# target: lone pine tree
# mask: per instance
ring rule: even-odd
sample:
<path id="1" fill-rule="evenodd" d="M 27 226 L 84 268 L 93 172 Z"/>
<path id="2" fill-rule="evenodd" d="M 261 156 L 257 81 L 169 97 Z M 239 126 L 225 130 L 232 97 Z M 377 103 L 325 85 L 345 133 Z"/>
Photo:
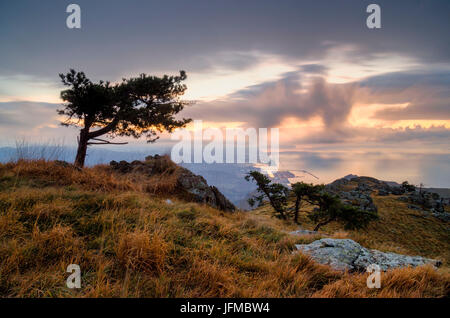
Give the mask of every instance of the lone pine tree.
<path id="1" fill-rule="evenodd" d="M 180 71 L 180 76 L 170 76 L 166 75 L 162 77 L 150 76 L 143 74 L 135 78 L 123 79 L 121 83 L 113 85 L 109 82 L 102 81 L 94 83 L 86 77 L 85 73 L 71 69 L 67 74 L 60 74 L 61 82 L 70 88 L 61 92 L 61 98 L 65 103 L 64 108 L 58 110 L 58 114 L 68 116 L 62 125 L 67 126 L 71 125 L 81 127 L 78 139 L 78 147 L 74 165 L 80 168 L 84 166 L 88 145 L 121 144 L 126 143 L 114 143 L 98 137 L 106 135 L 112 138 L 118 136 L 130 136 L 136 138 L 146 136 L 148 142 L 155 142 L 158 138 L 157 133 L 165 131 L 172 132 L 175 128 L 184 127 L 191 119 L 175 119 L 175 115 L 182 111 L 188 102 L 179 100 L 187 88 L 182 82 L 186 79 L 186 72 Z"/>

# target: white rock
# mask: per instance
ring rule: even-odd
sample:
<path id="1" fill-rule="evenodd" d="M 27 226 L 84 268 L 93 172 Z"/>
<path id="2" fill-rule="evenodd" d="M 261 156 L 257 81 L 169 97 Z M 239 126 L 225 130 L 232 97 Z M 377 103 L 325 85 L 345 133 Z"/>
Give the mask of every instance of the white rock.
<path id="1" fill-rule="evenodd" d="M 303 229 L 298 229 L 300 230 L 293 231 L 288 234 L 295 235 L 314 235 L 320 233 L 316 231 L 312 231 Z"/>
<path id="2" fill-rule="evenodd" d="M 368 266 L 372 264 L 377 264 L 384 271 L 394 268 L 411 266 L 414 267 L 429 264 L 438 267 L 442 264 L 440 261 L 417 256 L 410 256 L 393 253 L 387 253 L 376 250 L 367 249 L 350 239 L 335 239 L 325 238 L 313 242 L 309 244 L 296 245 L 297 249 L 303 252 L 319 263 L 331 266 L 333 269 L 341 271 L 365 271 Z"/>

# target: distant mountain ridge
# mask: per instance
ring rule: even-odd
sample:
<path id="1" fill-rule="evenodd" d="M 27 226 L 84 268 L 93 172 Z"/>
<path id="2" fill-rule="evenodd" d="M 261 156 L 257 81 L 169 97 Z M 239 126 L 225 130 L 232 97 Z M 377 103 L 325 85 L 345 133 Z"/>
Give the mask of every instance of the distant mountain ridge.
<path id="1" fill-rule="evenodd" d="M 432 193 L 436 193 L 440 195 L 440 197 L 447 199 L 450 198 L 450 188 L 442 188 L 424 187 L 423 190 Z M 336 180 L 329 184 L 331 184 L 339 180 L 344 179 L 349 181 L 355 178 L 372 178 L 370 177 L 361 177 L 357 175 L 351 174 L 349 174 L 340 179 Z M 383 182 L 391 187 L 399 187 L 402 185 L 394 181 L 377 180 Z"/>
<path id="2" fill-rule="evenodd" d="M 251 164 L 205 164 L 183 163 L 180 165 L 204 177 L 208 183 L 215 186 L 234 204 L 239 208 L 246 210 L 251 209 L 247 202 L 248 198 L 256 193 L 256 187 L 253 183 L 245 181 L 244 177 L 250 170 L 257 170 L 259 169 Z M 37 159 L 43 157 L 49 160 L 60 160 L 72 162 L 75 157 L 76 151 L 76 147 L 64 146 L 28 146 L 18 150 L 13 147 L 0 147 L 0 163 L 4 163 L 15 160 L 22 156 L 29 159 Z M 118 151 L 107 149 L 92 148 L 88 150 L 88 155 L 86 159 L 86 166 L 92 166 L 98 164 L 109 164 L 110 161 L 124 161 L 142 160 L 147 156 L 169 151 L 161 148 L 135 151 L 137 150 Z M 287 186 L 290 182 L 289 179 L 297 176 L 292 171 L 287 170 L 274 173 L 273 181 Z M 437 193 L 444 198 L 450 198 L 450 188 L 431 188 L 423 188 L 428 191 Z M 392 181 L 381 181 L 392 187 L 400 187 L 399 183 Z M 354 174 L 349 174 L 341 178 L 349 181 L 354 178 L 359 178 Z"/>
<path id="3" fill-rule="evenodd" d="M 394 181 L 390 181 L 380 180 L 378 181 L 383 182 L 387 184 L 392 187 L 399 187 L 402 186 L 398 183 Z M 340 179 L 345 179 L 349 181 L 355 178 L 360 178 L 360 176 L 352 174 L 349 174 Z M 368 177 L 366 178 L 370 178 L 372 177 Z M 374 177 L 373 179 L 375 179 Z M 339 180 L 338 178 L 337 180 Z"/>

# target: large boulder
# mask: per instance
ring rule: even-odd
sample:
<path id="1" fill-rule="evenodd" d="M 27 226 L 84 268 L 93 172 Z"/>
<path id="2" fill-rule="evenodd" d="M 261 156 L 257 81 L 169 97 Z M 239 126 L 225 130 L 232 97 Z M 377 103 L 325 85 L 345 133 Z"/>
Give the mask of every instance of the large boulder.
<path id="1" fill-rule="evenodd" d="M 337 239 L 325 238 L 313 242 L 309 244 L 296 245 L 298 250 L 306 254 L 319 263 L 331 266 L 334 269 L 340 271 L 355 271 L 360 272 L 365 271 L 368 266 L 372 264 L 376 264 L 384 271 L 394 268 L 411 266 L 414 267 L 429 264 L 438 267 L 442 264 L 440 261 L 416 256 L 410 256 L 393 253 L 388 253 L 365 248 L 351 239 Z"/>

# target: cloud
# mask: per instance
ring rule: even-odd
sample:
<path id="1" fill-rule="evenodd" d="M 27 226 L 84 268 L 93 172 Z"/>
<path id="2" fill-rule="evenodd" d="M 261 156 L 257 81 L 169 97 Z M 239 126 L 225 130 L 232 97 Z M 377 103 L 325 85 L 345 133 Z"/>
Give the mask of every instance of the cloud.
<path id="1" fill-rule="evenodd" d="M 0 125 L 4 126 L 13 127 L 22 124 L 22 121 L 18 118 L 18 114 L 14 114 L 4 113 L 0 110 Z"/>
<path id="2" fill-rule="evenodd" d="M 259 63 L 261 63 L 265 56 L 262 56 L 257 52 L 227 51 L 223 52 L 219 52 L 214 55 L 206 55 L 200 54 L 193 56 L 188 59 L 190 66 L 195 72 L 206 73 L 206 72 L 210 73 L 218 70 L 221 71 L 226 70 L 230 71 L 234 71 L 238 70 L 241 71 L 255 66 Z"/>
<path id="3" fill-rule="evenodd" d="M 425 128 L 420 126 L 417 126 L 413 128 L 406 127 L 405 129 L 379 129 L 373 132 L 375 136 L 373 139 L 378 142 L 391 142 L 396 143 L 410 141 L 416 141 L 432 143 L 441 144 L 448 144 L 448 140 L 450 140 L 450 129 L 446 128 L 442 126 L 433 126 L 429 128 Z"/>
<path id="4" fill-rule="evenodd" d="M 361 103 L 398 104 L 408 104 L 404 107 L 384 107 L 374 113 L 373 118 L 391 121 L 402 120 L 450 120 L 450 69 L 446 70 L 438 70 L 399 72 L 395 72 L 371 77 L 360 82 L 360 87 L 357 98 Z"/>
<path id="5" fill-rule="evenodd" d="M 418 149 L 426 144 L 439 147 L 447 145 L 450 138 L 450 129 L 443 126 L 433 126 L 426 128 L 419 125 L 413 128 L 375 128 L 355 127 L 346 125 L 331 133 L 327 130 L 315 131 L 298 138 L 291 139 L 287 142 L 300 146 L 308 144 L 326 144 L 330 145 L 334 144 L 338 145 L 359 145 L 362 147 L 378 144 L 388 145 L 389 144 L 416 143 Z"/>
<path id="6" fill-rule="evenodd" d="M 306 65 L 301 65 L 301 69 L 304 73 L 317 74 L 326 74 L 329 68 L 323 65 L 319 64 L 304 64 Z"/>
<path id="7" fill-rule="evenodd" d="M 244 126 L 253 127 L 282 127 L 284 120 L 293 118 L 301 122 L 319 118 L 323 124 L 322 132 L 316 130 L 308 136 L 311 143 L 336 143 L 357 138 L 370 138 L 369 132 L 374 139 L 378 132 L 386 134 L 388 130 L 366 129 L 362 126 L 373 119 L 381 121 L 383 127 L 388 127 L 392 121 L 409 120 L 408 125 L 412 125 L 416 119 L 421 124 L 428 120 L 437 120 L 441 122 L 450 119 L 450 94 L 447 84 L 450 80 L 450 72 L 440 70 L 423 72 L 415 71 L 395 72 L 374 76 L 355 82 L 343 84 L 330 83 L 326 81 L 326 68 L 319 64 L 298 66 L 298 70 L 286 73 L 279 80 L 270 81 L 242 89 L 230 95 L 227 99 L 198 104 L 186 110 L 187 114 L 197 119 L 216 122 L 245 122 Z M 358 117 L 356 123 L 357 127 L 351 127 L 348 119 L 356 104 L 361 108 L 355 116 L 366 116 L 368 121 L 358 123 Z M 432 137 L 430 131 L 420 131 L 427 137 Z M 367 106 L 375 105 L 369 110 Z M 299 132 L 289 131 L 295 135 Z M 426 126 L 434 126 L 432 122 Z M 405 135 L 412 133 L 407 131 Z"/>
<path id="8" fill-rule="evenodd" d="M 429 70 L 431 67 L 427 67 L 428 70 L 424 71 L 415 70 L 411 71 L 395 72 L 374 76 L 361 81 L 361 87 L 368 87 L 375 91 L 380 90 L 386 90 L 388 89 L 393 90 L 404 89 L 413 86 L 436 86 L 448 88 L 450 85 L 450 67 L 446 66 L 447 70 Z"/>
<path id="9" fill-rule="evenodd" d="M 60 127 L 56 111 L 59 105 L 48 103 L 20 101 L 22 102 L 0 102 L 0 133 L 2 136 L 2 141 L 8 138 L 13 139 L 21 136 L 42 137 L 46 136 L 51 137 L 68 135 L 66 134 L 70 131 L 66 128 Z"/>
<path id="10" fill-rule="evenodd" d="M 82 29 L 78 31 L 70 30 L 65 27 L 64 15 L 66 3 L 40 3 L 31 0 L 2 6 L 2 18 L 0 22 L 0 36 L 2 40 L 2 58 L 0 62 L 0 74 L 28 74 L 50 78 L 70 67 L 81 68 L 97 77 L 109 80 L 119 79 L 123 75 L 144 72 L 174 72 L 181 69 L 191 72 L 211 68 L 210 60 L 220 56 L 224 52 L 247 52 L 255 50 L 270 54 L 280 55 L 286 60 L 319 60 L 325 56 L 329 48 L 338 45 L 352 45 L 358 48 L 347 61 L 369 61 L 379 53 L 415 57 L 425 63 L 448 63 L 450 59 L 450 48 L 447 40 L 450 23 L 448 16 L 450 6 L 448 0 L 424 1 L 416 0 L 378 1 L 382 9 L 382 30 L 371 31 L 365 26 L 366 8 L 372 1 L 311 1 L 287 0 L 280 4 L 272 0 L 250 0 L 246 1 L 230 0 L 226 2 L 203 0 L 188 3 L 182 0 L 155 3 L 150 1 L 113 2 L 81 0 L 77 2 L 82 8 Z M 253 62 L 245 55 L 224 61 L 232 68 L 245 67 Z"/>
<path id="11" fill-rule="evenodd" d="M 308 120 L 315 116 L 321 117 L 327 128 L 333 129 L 346 122 L 352 106 L 352 100 L 354 88 L 354 84 L 329 84 L 323 77 L 316 77 L 304 80 L 301 71 L 287 73 L 279 80 L 249 87 L 233 94 L 230 101 L 215 101 L 207 103 L 201 103 L 185 111 L 187 114 L 197 119 L 208 121 L 245 121 L 249 127 L 275 127 L 280 125 L 285 118 L 292 117 L 301 120 Z"/>
<path id="12" fill-rule="evenodd" d="M 439 101 L 435 101 L 431 100 L 422 102 L 417 104 L 411 104 L 404 108 L 394 108 L 396 107 L 389 108 L 376 112 L 373 118 L 388 120 L 450 120 L 450 98 L 449 100 Z"/>
<path id="13" fill-rule="evenodd" d="M 293 165 L 297 164 L 297 168 L 306 167 L 309 169 L 329 169 L 337 166 L 343 162 L 342 154 L 330 152 L 325 153 L 304 151 L 284 151 L 279 153 L 283 160 L 283 164 L 289 165 L 290 163 Z M 302 162 L 302 166 L 299 166 L 298 162 Z"/>

